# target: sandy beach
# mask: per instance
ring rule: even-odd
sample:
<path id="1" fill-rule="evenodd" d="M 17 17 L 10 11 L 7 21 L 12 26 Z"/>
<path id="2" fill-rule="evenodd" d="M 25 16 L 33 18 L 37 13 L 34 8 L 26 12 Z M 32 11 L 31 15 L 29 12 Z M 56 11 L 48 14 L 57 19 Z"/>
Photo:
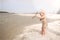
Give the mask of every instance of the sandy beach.
<path id="1" fill-rule="evenodd" d="M 48 30 L 46 36 L 44 38 L 42 38 L 38 31 L 40 31 L 40 28 L 41 28 L 41 22 L 37 18 L 32 19 L 32 17 L 34 14 L 15 14 L 15 13 L 11 13 L 11 14 L 10 13 L 0 13 L 0 40 L 17 40 L 18 39 L 19 40 L 20 39 L 21 34 L 27 33 L 27 37 L 28 39 L 25 38 L 24 40 L 32 40 L 32 39 L 35 40 L 34 38 L 36 38 L 36 40 L 42 39 L 41 40 L 47 39 L 47 40 L 59 40 L 60 39 L 60 31 L 59 30 L 60 30 L 60 27 L 59 26 L 60 26 L 60 15 L 57 14 L 49 14 L 47 15 L 47 20 L 49 24 L 48 26 Z M 29 33 L 27 33 L 27 31 L 29 32 L 29 30 L 32 30 L 33 28 L 35 30 L 38 30 L 37 32 L 36 31 L 33 31 L 32 33 L 30 32 L 31 35 L 29 35 Z M 31 38 L 28 37 L 32 36 Z M 40 27 L 37 27 L 37 26 L 40 26 Z M 35 33 L 36 33 L 36 36 L 35 36 Z M 52 32 L 51 30 L 53 30 Z M 49 16 L 49 15 L 51 15 Z M 30 29 L 28 30 L 28 29 Z M 49 30 L 49 29 L 51 29 Z M 26 30 L 24 31 L 24 30 Z M 49 35 L 49 34 L 51 34 Z M 16 39 L 16 38 L 18 38 Z M 53 15 L 54 15 L 54 16 Z M 53 27 L 52 27 L 53 26 Z M 25 31 L 26 31 L 26 32 Z M 39 36 L 40 35 L 40 36 Z M 34 36 L 35 36 L 35 37 Z M 22 38 L 23 38 L 23 37 Z"/>

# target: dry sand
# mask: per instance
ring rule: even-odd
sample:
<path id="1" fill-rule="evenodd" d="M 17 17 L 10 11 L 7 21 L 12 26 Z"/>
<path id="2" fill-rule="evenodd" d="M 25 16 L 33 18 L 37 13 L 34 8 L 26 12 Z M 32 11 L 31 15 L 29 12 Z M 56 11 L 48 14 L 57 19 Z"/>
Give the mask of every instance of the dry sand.
<path id="1" fill-rule="evenodd" d="M 9 14 L 9 13 L 0 13 L 0 40 L 13 40 L 14 39 L 16 40 L 15 37 L 17 38 L 16 36 L 18 36 L 18 39 L 20 39 L 20 34 L 22 33 L 23 34 L 24 33 L 24 29 L 28 29 L 29 27 L 33 27 L 33 28 L 39 28 L 39 27 L 37 27 L 38 26 L 40 25 L 40 21 L 37 18 L 32 19 L 32 16 L 27 16 L 27 14 L 20 15 L 20 14 Z M 59 29 L 58 28 L 56 29 L 56 27 L 54 28 L 54 25 L 53 28 L 50 29 L 56 29 L 56 30 L 53 30 L 53 31 L 49 30 L 47 33 L 48 36 L 44 37 L 44 39 L 48 37 L 48 39 L 51 37 L 52 38 L 54 39 L 54 38 L 57 38 L 59 40 L 60 39 L 60 36 L 56 36 L 56 35 L 60 35 L 59 33 Z M 40 39 L 40 37 L 42 38 L 39 32 L 33 31 L 32 33 L 30 31 L 31 35 L 29 35 L 29 32 L 27 36 L 29 35 L 29 36 L 32 36 L 31 38 L 33 37 L 33 38 L 37 38 L 37 40 Z M 48 23 L 54 22 L 56 24 L 56 22 L 53 21 L 57 21 L 60 20 L 60 18 L 58 17 L 57 18 L 54 17 L 54 19 L 52 19 L 51 18 L 49 19 L 49 18 L 47 18 Z M 51 34 L 51 32 L 53 32 L 54 31 L 56 34 L 52 33 L 52 35 L 54 35 L 54 36 L 52 36 L 52 37 L 48 35 L 48 33 Z M 36 33 L 36 35 L 37 37 L 34 37 L 35 34 L 34 33 Z M 30 38 L 29 39 L 25 39 L 25 40 L 30 40 Z M 60 26 L 59 24 L 57 25 L 58 27 Z M 56 31 L 58 29 L 58 31 Z M 49 31 L 51 31 L 50 33 Z M 26 31 L 25 33 L 27 33 Z M 32 39 L 35 40 L 35 39 Z M 29 15 L 30 15 L 30 14 Z M 31 14 L 32 15 L 32 14 Z M 33 14 L 34 15 L 34 14 Z M 56 15 L 57 16 L 57 15 Z M 36 24 L 36 25 L 35 24 Z M 36 26 L 36 27 L 35 27 Z M 30 29 L 31 30 L 31 29 Z M 39 31 L 39 30 L 38 31 Z M 19 36 L 18 35 L 19 35 Z M 33 35 L 33 36 L 32 35 Z M 40 36 L 39 35 L 40 35 Z M 54 36 L 55 36 L 55 37 Z M 52 40 L 52 39 L 51 40 Z"/>

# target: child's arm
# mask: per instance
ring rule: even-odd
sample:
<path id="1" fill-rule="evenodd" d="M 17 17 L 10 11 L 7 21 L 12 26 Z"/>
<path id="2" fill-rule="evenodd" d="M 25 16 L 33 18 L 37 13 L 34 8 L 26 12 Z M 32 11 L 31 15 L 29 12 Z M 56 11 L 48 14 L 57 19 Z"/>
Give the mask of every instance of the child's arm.
<path id="1" fill-rule="evenodd" d="M 39 18 L 41 18 L 42 19 L 46 17 L 44 16 L 43 16 Z"/>
<path id="2" fill-rule="evenodd" d="M 36 12 L 36 13 L 32 18 L 38 17 L 36 16 L 38 12 Z"/>
<path id="3" fill-rule="evenodd" d="M 32 19 L 36 17 L 37 16 L 33 16 Z"/>

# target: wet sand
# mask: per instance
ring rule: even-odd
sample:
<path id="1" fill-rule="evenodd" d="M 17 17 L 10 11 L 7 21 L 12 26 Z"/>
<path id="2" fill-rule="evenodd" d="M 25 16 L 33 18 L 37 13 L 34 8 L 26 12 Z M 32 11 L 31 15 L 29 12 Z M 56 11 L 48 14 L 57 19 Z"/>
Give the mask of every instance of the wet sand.
<path id="1" fill-rule="evenodd" d="M 16 35 L 20 34 L 20 32 L 21 34 L 25 26 L 27 26 L 35 24 L 39 24 L 41 22 L 36 18 L 32 19 L 32 16 L 27 16 L 17 15 L 13 13 L 12 14 L 8 13 L 0 13 L 0 40 L 12 40 L 15 36 Z M 48 19 L 48 22 L 52 22 L 57 20 L 52 20 Z"/>
<path id="2" fill-rule="evenodd" d="M 41 33 L 41 27 L 42 27 L 41 23 L 39 24 L 35 24 L 28 26 L 24 27 L 24 29 L 21 34 L 16 35 L 14 39 L 12 40 L 60 40 L 60 30 L 59 32 L 60 28 L 60 23 L 59 25 L 60 21 L 54 21 L 56 22 L 48 23 L 48 25 L 46 30 L 46 34 L 42 36 Z"/>
<path id="3" fill-rule="evenodd" d="M 14 15 L 14 12 L 13 14 L 5 13 L 0 13 L 0 40 L 12 40 L 12 39 L 16 34 L 20 34 L 22 31 L 24 26 L 26 26 L 39 23 L 39 20 L 35 19 L 32 20 L 31 16 L 26 17 L 28 16 L 26 16 Z"/>

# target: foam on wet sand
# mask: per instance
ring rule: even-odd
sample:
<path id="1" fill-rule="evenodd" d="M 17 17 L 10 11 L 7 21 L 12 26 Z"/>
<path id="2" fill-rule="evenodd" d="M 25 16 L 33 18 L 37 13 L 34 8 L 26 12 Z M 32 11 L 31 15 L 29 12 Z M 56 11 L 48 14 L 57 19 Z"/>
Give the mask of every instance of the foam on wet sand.
<path id="1" fill-rule="evenodd" d="M 15 39 L 12 40 L 60 40 L 60 30 L 59 32 L 60 28 L 59 26 L 60 26 L 59 22 L 60 24 L 60 21 L 54 21 L 56 22 L 48 23 L 48 26 L 46 30 L 47 31 L 45 35 L 46 36 L 42 36 L 40 33 L 41 29 L 41 22 L 40 24 L 36 24 L 28 26 L 25 27 L 22 33 L 23 34 L 16 35 Z"/>

